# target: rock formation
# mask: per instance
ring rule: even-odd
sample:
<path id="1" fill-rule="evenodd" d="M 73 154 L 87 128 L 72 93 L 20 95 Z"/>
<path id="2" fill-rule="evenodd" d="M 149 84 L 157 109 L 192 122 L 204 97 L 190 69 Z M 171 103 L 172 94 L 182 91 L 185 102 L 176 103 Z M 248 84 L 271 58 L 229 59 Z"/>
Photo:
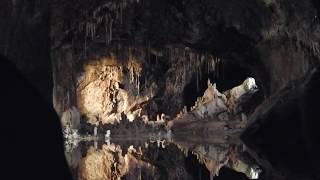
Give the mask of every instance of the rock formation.
<path id="1" fill-rule="evenodd" d="M 194 124 L 198 122 L 198 127 L 203 127 L 205 126 L 212 131 L 220 131 L 225 129 L 223 128 L 242 129 L 246 127 L 247 121 L 247 115 L 240 111 L 241 106 L 247 98 L 257 91 L 257 86 L 253 78 L 247 78 L 242 84 L 231 89 L 221 94 L 216 88 L 216 84 L 211 84 L 209 79 L 208 82 L 208 87 L 204 93 L 202 97 L 198 98 L 194 105 L 188 113 L 185 109 L 180 112 L 174 120 L 167 122 L 167 128 L 170 129 L 180 130 L 184 128 L 188 127 L 188 124 Z M 194 129 L 196 125 L 191 125 Z M 209 124 L 213 126 L 208 127 Z"/>
<path id="2" fill-rule="evenodd" d="M 124 136 L 111 139 L 112 142 L 105 143 L 101 142 L 93 142 L 97 145 L 90 145 L 90 141 L 78 146 L 70 152 L 67 153 L 67 157 L 71 166 L 79 176 L 78 178 L 87 180 L 94 179 L 118 179 L 122 178 L 145 179 L 180 179 L 192 179 L 191 173 L 185 165 L 185 159 L 189 156 L 196 156 L 198 165 L 204 165 L 205 169 L 209 172 L 208 177 L 213 178 L 219 175 L 219 172 L 222 167 L 229 167 L 238 172 L 244 173 L 249 179 L 257 179 L 261 171 L 260 167 L 246 154 L 245 146 L 238 139 L 230 140 L 226 140 L 222 137 L 220 142 L 204 142 L 202 138 L 194 139 L 176 137 L 172 139 L 167 139 L 160 137 L 153 139 L 145 139 L 141 134 L 128 141 Z M 78 156 L 79 152 L 84 156 Z"/>
<path id="3" fill-rule="evenodd" d="M 85 157 L 80 161 L 79 166 L 79 179 L 82 180 L 105 180 L 103 179 L 117 180 L 124 176 L 134 177 L 136 179 L 142 179 L 141 171 L 147 173 L 151 173 L 152 171 L 156 171 L 154 166 L 142 160 L 137 159 L 132 153 L 139 153 L 133 147 L 129 148 L 127 153 L 123 156 L 121 146 L 112 144 L 110 145 L 102 145 L 102 148 L 98 150 L 93 147 L 89 148 Z"/>
<path id="4" fill-rule="evenodd" d="M 119 134 L 132 135 L 132 128 L 137 132 L 163 130 L 162 126 L 166 125 L 172 135 L 187 135 L 207 137 L 213 132 L 222 135 L 217 140 L 228 139 L 230 134 L 235 134 L 246 127 L 243 137 L 259 163 L 265 166 L 264 179 L 319 179 L 318 172 L 319 168 L 317 118 L 317 104 L 319 100 L 318 75 L 320 52 L 320 4 L 318 0 L 241 0 L 233 1 L 211 0 L 154 0 L 87 0 L 69 1 L 62 0 L 42 1 L 2 0 L 0 4 L 0 53 L 12 61 L 23 74 L 49 103 L 53 105 L 61 120 L 67 138 L 91 137 L 90 133 L 95 129 L 97 138 L 110 130 L 112 136 L 117 128 Z M 253 90 L 244 94 L 249 89 L 254 87 L 252 79 L 248 79 L 244 85 L 233 88 L 243 82 L 248 77 L 253 77 L 259 86 L 259 91 Z M 36 116 L 40 110 L 33 107 L 31 99 L 26 105 Z M 181 168 L 170 169 L 171 173 L 186 174 Z M 16 97 L 25 96 L 25 89 L 16 92 Z M 20 103 L 15 103 L 11 114 L 15 115 Z M 208 88 L 207 83 L 208 78 L 215 84 Z M 24 122 L 31 124 L 36 121 L 31 119 Z M 6 87 L 13 81 L 1 83 Z M 8 80 L 9 72 L 2 77 Z"/>

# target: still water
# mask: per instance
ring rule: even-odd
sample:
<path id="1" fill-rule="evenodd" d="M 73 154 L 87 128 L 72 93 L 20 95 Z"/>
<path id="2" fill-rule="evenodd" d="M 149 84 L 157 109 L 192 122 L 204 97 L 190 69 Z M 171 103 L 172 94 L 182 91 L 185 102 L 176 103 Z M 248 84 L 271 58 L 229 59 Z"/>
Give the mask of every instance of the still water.
<path id="1" fill-rule="evenodd" d="M 245 146 L 238 137 L 207 137 L 205 138 L 195 137 L 191 135 L 187 136 L 174 136 L 165 134 L 147 135 L 136 135 L 96 138 L 88 138 L 76 141 L 66 141 L 66 156 L 73 175 L 74 179 L 89 180 L 130 179 L 128 180 L 143 179 L 149 180 L 158 179 L 168 180 L 203 179 L 217 179 L 225 174 L 219 173 L 224 169 L 231 169 L 238 175 L 238 179 L 257 179 L 261 170 L 248 153 Z"/>

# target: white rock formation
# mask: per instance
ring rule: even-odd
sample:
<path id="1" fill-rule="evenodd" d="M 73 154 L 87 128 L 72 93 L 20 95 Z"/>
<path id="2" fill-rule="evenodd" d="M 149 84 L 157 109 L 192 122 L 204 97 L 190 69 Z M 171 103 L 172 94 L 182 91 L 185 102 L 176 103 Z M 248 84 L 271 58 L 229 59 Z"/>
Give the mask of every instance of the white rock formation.
<path id="1" fill-rule="evenodd" d="M 170 129 L 174 126 L 180 126 L 177 124 L 184 124 L 189 123 L 200 120 L 209 121 L 215 120 L 216 121 L 239 121 L 238 125 L 234 125 L 235 127 L 242 128 L 247 119 L 245 114 L 243 113 L 239 115 L 236 114 L 238 106 L 244 101 L 243 97 L 248 94 L 256 92 L 257 87 L 253 78 L 247 78 L 242 84 L 233 88 L 229 90 L 224 93 L 220 93 L 216 88 L 216 84 L 211 84 L 210 80 L 208 80 L 208 87 L 205 91 L 203 96 L 197 99 L 193 107 L 191 107 L 191 111 L 187 112 L 185 106 L 180 113 L 178 113 L 177 117 L 171 121 L 167 122 L 167 129 Z"/>
<path id="2" fill-rule="evenodd" d="M 255 79 L 251 77 L 249 77 L 240 85 L 233 88 L 232 89 L 225 92 L 224 93 L 228 98 L 228 99 L 227 103 L 230 111 L 234 113 L 237 113 L 238 109 L 237 109 L 239 104 L 241 103 L 242 97 L 248 93 L 253 93 L 257 90 L 257 86 L 255 82 Z"/>
<path id="3" fill-rule="evenodd" d="M 253 179 L 257 179 L 261 170 L 259 167 L 254 164 L 251 164 L 244 161 L 238 151 L 238 144 L 196 144 L 188 142 L 177 142 L 173 141 L 178 147 L 181 151 L 186 152 L 190 151 L 196 156 L 199 163 L 204 164 L 210 173 L 210 178 L 212 178 L 219 175 L 219 172 L 222 167 L 225 166 L 229 167 L 238 172 L 245 173 L 248 178 Z"/>
<path id="4" fill-rule="evenodd" d="M 64 144 L 65 142 L 65 151 L 68 152 L 72 152 L 74 148 L 75 149 L 78 145 L 78 144 L 81 140 L 81 138 L 79 134 L 78 135 L 78 130 L 76 129 L 69 128 L 71 127 L 67 125 L 68 126 L 64 127 L 63 131 L 63 135 L 65 139 Z"/>
<path id="5" fill-rule="evenodd" d="M 63 127 L 65 127 L 69 126 L 69 128 L 75 129 L 79 129 L 80 127 L 80 114 L 77 108 L 75 107 L 73 107 L 69 109 L 64 112 L 63 113 L 61 117 L 61 122 Z"/>

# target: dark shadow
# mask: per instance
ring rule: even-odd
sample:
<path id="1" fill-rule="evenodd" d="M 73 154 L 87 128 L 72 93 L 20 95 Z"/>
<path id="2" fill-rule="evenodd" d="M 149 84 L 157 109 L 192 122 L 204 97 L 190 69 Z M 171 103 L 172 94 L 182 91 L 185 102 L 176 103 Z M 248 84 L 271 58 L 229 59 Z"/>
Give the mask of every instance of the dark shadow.
<path id="1" fill-rule="evenodd" d="M 320 167 L 318 163 L 320 159 L 319 152 L 320 149 L 319 144 L 319 132 L 318 128 L 320 124 L 319 122 L 320 80 L 320 74 L 318 71 L 311 79 L 309 83 L 304 87 L 293 87 L 290 92 L 281 97 L 281 99 L 258 123 L 254 124 L 247 129 L 242 136 L 247 146 L 256 151 L 260 158 L 266 160 L 271 164 L 273 169 L 265 169 L 270 174 L 282 174 L 285 178 L 283 179 L 304 179 L 308 178 L 313 179 L 320 179 L 319 173 Z"/>
<path id="2" fill-rule="evenodd" d="M 14 65 L 1 56 L 0 65 L 1 69 L 0 73 L 1 89 L 0 87 L 1 105 L 1 123 L 0 130 L 2 143 L 1 146 L 1 179 L 31 179 L 36 180 L 40 179 L 65 180 L 71 179 L 71 177 L 64 154 L 62 130 L 60 124 L 59 119 L 51 104 L 44 100 L 32 86 L 25 79 L 16 69 Z"/>
<path id="3" fill-rule="evenodd" d="M 219 172 L 219 176 L 214 177 L 213 180 L 248 180 L 248 179 L 245 174 L 237 172 L 230 168 L 226 167 L 222 167 Z"/>
<path id="4" fill-rule="evenodd" d="M 204 91 L 208 88 L 207 83 L 209 78 L 211 82 L 212 83 L 216 83 L 217 87 L 217 89 L 221 92 L 225 91 L 239 85 L 243 83 L 244 80 L 248 77 L 252 77 L 253 75 L 250 71 L 249 69 L 242 67 L 237 63 L 232 61 L 226 61 L 219 65 L 217 72 L 215 72 L 203 73 L 202 77 L 198 81 L 198 86 L 197 83 L 197 78 L 196 73 L 193 77 L 190 83 L 186 85 L 184 89 L 183 94 L 184 106 L 185 104 L 189 110 L 191 106 L 193 106 L 197 98 L 203 96 Z M 207 71 L 203 68 L 202 72 L 206 72 Z"/>
<path id="5" fill-rule="evenodd" d="M 205 165 L 204 164 L 200 164 L 196 156 L 189 151 L 188 154 L 188 156 L 186 158 L 186 169 L 189 174 L 194 178 L 192 179 L 203 180 L 210 180 L 210 172 L 207 170 Z"/>

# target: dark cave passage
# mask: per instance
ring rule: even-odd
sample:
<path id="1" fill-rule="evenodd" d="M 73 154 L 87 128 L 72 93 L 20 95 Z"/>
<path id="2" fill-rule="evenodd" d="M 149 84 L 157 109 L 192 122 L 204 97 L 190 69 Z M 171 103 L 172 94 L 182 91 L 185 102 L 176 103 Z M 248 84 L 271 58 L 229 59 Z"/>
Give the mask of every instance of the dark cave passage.
<path id="1" fill-rule="evenodd" d="M 186 169 L 189 174 L 194 178 L 192 179 L 203 180 L 210 180 L 210 173 L 206 167 L 205 164 L 199 163 L 196 156 L 190 152 L 188 152 L 188 156 L 186 158 Z M 219 171 L 219 175 L 212 178 L 215 180 L 228 180 L 233 179 L 242 180 L 246 180 L 248 179 L 245 174 L 241 173 L 235 171 L 230 168 L 223 166 Z"/>
<path id="2" fill-rule="evenodd" d="M 294 92 L 289 93 L 283 97 L 281 101 L 274 106 L 264 120 L 260 121 L 261 125 L 260 126 L 252 127 L 245 131 L 242 138 L 248 146 L 255 149 L 261 156 L 266 158 L 272 164 L 284 172 L 286 171 L 293 172 L 291 177 L 300 176 L 308 176 L 308 178 L 312 178 L 319 179 L 318 172 L 318 163 L 320 159 L 319 153 L 319 132 L 317 129 L 319 126 L 319 112 L 318 103 L 320 99 L 319 91 L 320 73 L 316 72 L 308 83 L 303 89 L 303 91 L 297 87 Z M 273 172 L 267 172 L 271 174 Z"/>
<path id="3" fill-rule="evenodd" d="M 209 180 L 210 178 L 210 172 L 209 172 L 204 164 L 200 164 L 196 156 L 189 151 L 188 154 L 188 156 L 186 158 L 186 169 L 189 174 L 195 179 L 202 180 Z"/>
<path id="4" fill-rule="evenodd" d="M 313 0 L 314 6 L 315 4 L 315 8 L 317 11 L 317 15 L 318 15 L 317 19 L 318 23 L 319 21 L 320 16 L 319 18 L 320 15 L 320 1 L 316 0 Z"/>
<path id="5" fill-rule="evenodd" d="M 198 97 L 201 97 L 208 86 L 207 85 L 208 79 L 210 79 L 211 83 L 216 83 L 217 87 L 217 89 L 221 92 L 228 90 L 243 83 L 244 80 L 249 77 L 253 77 L 253 73 L 247 68 L 240 66 L 240 64 L 236 62 L 230 61 L 221 61 L 223 62 L 219 64 L 217 72 L 213 72 L 202 74 L 202 78 L 198 80 L 198 85 L 197 82 L 197 77 L 195 73 L 190 83 L 185 86 L 183 93 L 183 97 L 184 105 L 187 106 L 188 111 L 192 105 L 193 106 Z M 204 69 L 203 72 L 207 72 Z"/>

